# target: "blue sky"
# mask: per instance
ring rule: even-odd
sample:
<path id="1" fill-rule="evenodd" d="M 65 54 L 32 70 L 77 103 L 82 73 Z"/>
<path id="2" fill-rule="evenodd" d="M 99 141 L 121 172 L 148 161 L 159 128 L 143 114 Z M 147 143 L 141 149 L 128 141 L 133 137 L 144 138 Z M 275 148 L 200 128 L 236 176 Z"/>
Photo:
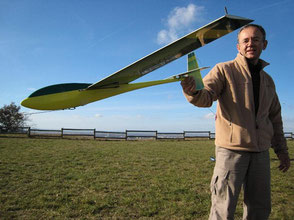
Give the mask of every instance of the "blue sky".
<path id="1" fill-rule="evenodd" d="M 265 69 L 274 79 L 281 104 L 285 131 L 294 131 L 294 116 L 293 75 L 291 65 L 294 61 L 293 20 L 294 1 L 290 0 L 239 1 L 217 0 L 212 1 L 208 0 L 127 0 L 121 1 L 83 0 L 0 0 L 0 71 L 1 75 L 0 106 L 14 102 L 19 106 L 21 101 L 37 89 L 54 84 L 71 82 L 94 83 L 118 70 L 164 46 L 171 41 L 188 33 L 224 15 L 224 5 L 230 14 L 254 19 L 256 24 L 260 24 L 266 28 L 269 45 L 261 57 L 272 64 Z M 129 129 L 168 131 L 201 130 L 214 130 L 214 115 L 216 104 L 209 108 L 197 108 L 186 102 L 179 82 L 143 89 L 117 96 L 80 107 L 75 110 L 57 111 L 30 115 L 29 125 L 35 128 L 52 129 L 69 128 L 92 128 L 109 131 L 122 131 Z M 234 59 L 237 53 L 236 46 L 237 31 L 195 51 L 200 65 L 213 67 L 216 63 Z M 183 57 L 137 80 L 138 82 L 161 79 L 186 71 L 186 57 Z M 36 113 L 37 111 L 21 107 L 21 112 Z M 205 76 L 209 70 L 204 70 L 201 75 Z"/>

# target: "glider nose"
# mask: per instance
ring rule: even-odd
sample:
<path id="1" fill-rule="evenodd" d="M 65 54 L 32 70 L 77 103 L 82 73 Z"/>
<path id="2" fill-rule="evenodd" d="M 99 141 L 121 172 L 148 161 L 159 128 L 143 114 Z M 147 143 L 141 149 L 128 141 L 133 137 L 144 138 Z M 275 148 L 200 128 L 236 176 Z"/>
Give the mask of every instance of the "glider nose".
<path id="1" fill-rule="evenodd" d="M 24 99 L 21 103 L 22 106 L 27 108 L 31 108 L 34 109 L 34 106 L 31 105 L 31 101 L 30 98 L 25 98 L 27 99 Z"/>

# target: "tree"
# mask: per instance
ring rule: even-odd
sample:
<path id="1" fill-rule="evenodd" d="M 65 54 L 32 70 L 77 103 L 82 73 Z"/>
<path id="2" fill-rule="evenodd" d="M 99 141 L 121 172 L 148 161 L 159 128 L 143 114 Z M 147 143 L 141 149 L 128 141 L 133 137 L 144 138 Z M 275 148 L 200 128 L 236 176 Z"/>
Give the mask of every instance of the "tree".
<path id="1" fill-rule="evenodd" d="M 21 107 L 14 104 L 16 103 L 13 102 L 9 105 L 4 105 L 4 107 L 0 108 L 0 127 L 3 127 L 0 129 L 2 129 L 8 132 L 14 131 L 18 130 L 19 127 L 23 127 L 24 126 L 27 119 L 27 118 L 24 114 L 19 112 L 20 108 Z"/>

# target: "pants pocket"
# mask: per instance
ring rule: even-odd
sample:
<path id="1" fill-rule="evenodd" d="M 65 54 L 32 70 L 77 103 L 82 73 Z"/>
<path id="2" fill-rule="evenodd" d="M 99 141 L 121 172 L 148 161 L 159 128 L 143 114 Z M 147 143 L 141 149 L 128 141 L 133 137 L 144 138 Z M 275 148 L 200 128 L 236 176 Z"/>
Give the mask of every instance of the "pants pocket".
<path id="1" fill-rule="evenodd" d="M 218 200 L 226 200 L 227 196 L 228 188 L 229 171 L 220 169 L 216 169 L 212 178 L 211 185 L 211 190 L 212 196 L 216 198 Z"/>

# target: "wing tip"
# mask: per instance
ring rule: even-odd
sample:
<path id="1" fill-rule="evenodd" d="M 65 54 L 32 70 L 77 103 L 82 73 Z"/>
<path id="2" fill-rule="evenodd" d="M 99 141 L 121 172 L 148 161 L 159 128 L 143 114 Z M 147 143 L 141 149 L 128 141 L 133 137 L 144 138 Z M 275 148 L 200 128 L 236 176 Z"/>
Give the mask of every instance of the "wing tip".
<path id="1" fill-rule="evenodd" d="M 224 15 L 224 17 L 226 17 L 230 19 L 239 20 L 249 21 L 247 22 L 249 23 L 254 21 L 254 20 L 247 18 L 239 16 L 228 14 Z"/>

